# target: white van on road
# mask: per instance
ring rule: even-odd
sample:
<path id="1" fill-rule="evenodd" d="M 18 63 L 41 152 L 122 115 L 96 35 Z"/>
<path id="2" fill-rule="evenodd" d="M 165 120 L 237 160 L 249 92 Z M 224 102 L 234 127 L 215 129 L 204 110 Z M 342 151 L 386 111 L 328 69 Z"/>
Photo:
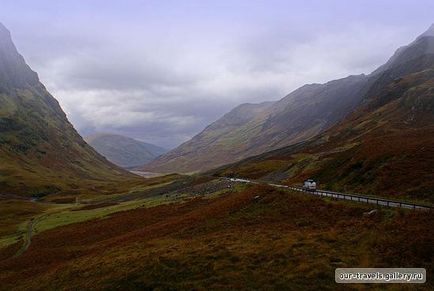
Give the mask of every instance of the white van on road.
<path id="1" fill-rule="evenodd" d="M 317 185 L 315 181 L 311 179 L 306 179 L 308 180 L 305 180 L 303 185 L 303 189 L 311 191 L 316 191 L 316 189 Z"/>

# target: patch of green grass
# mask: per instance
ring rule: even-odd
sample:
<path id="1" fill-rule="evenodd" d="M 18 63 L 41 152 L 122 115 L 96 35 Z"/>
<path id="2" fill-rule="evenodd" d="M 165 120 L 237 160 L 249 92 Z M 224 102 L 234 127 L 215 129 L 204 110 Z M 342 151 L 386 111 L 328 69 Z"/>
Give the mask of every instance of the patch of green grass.
<path id="1" fill-rule="evenodd" d="M 53 228 L 70 224 L 82 222 L 94 219 L 100 219 L 108 216 L 114 213 L 134 209 L 140 207 L 150 207 L 170 203 L 175 201 L 173 197 L 160 196 L 137 200 L 129 201 L 106 207 L 88 210 L 76 210 L 84 205 L 77 205 L 59 212 L 45 214 L 35 222 L 34 227 L 35 233 L 39 233 Z"/>
<path id="2" fill-rule="evenodd" d="M 192 197 L 192 196 L 187 193 L 179 195 L 161 195 L 140 199 L 117 203 L 119 204 L 87 210 L 80 210 L 80 207 L 84 206 L 83 204 L 71 205 L 66 205 L 59 211 L 47 213 L 39 217 L 34 223 L 34 232 L 39 233 L 53 228 L 70 224 L 82 222 L 95 219 L 101 219 L 109 216 L 112 214 L 137 208 L 142 207 L 148 208 L 166 204 L 185 201 Z M 207 198 L 211 199 L 216 198 L 227 192 L 227 190 L 223 189 L 205 196 Z M 242 191 L 246 186 L 244 185 L 237 185 L 229 190 L 233 191 Z M 156 186 L 150 186 L 151 188 Z"/>
<path id="3" fill-rule="evenodd" d="M 1 237 L 0 240 L 0 249 L 8 246 L 18 242 L 21 237 L 25 233 L 20 231 L 13 234 Z"/>
<path id="4" fill-rule="evenodd" d="M 210 194 L 205 195 L 204 198 L 211 199 L 217 198 L 229 192 L 239 192 L 245 190 L 250 185 L 242 184 L 235 184 L 231 187 L 233 188 L 224 189 L 214 192 Z"/>
<path id="5" fill-rule="evenodd" d="M 33 217 L 43 213 L 52 206 L 48 204 L 42 204 L 33 202 L 26 200 L 19 200 L 11 199 L 9 200 L 0 200 L 0 248 L 7 246 L 16 242 L 26 233 L 29 220 Z"/>

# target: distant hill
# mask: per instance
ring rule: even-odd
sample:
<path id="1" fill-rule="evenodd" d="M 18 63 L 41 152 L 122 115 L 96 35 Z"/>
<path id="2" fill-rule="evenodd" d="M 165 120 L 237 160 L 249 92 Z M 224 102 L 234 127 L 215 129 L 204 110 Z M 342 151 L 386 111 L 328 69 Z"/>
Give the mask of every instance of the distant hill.
<path id="1" fill-rule="evenodd" d="M 245 104 L 239 106 L 206 128 L 190 140 L 145 166 L 143 170 L 159 172 L 190 172 L 203 171 L 246 158 L 307 140 L 326 130 L 342 120 L 346 116 L 368 96 L 374 95 L 391 81 L 408 73 L 415 72 L 422 67 L 431 64 L 430 54 L 433 50 L 432 36 L 434 28 L 432 27 L 413 43 L 397 50 L 394 56 L 385 64 L 369 75 L 362 75 L 352 76 L 322 84 L 313 84 L 302 86 L 279 101 L 259 104 Z"/>
<path id="2" fill-rule="evenodd" d="M 125 136 L 112 134 L 99 133 L 85 137 L 86 142 L 94 148 L 99 153 L 115 164 L 124 168 L 132 168 L 144 165 L 144 164 L 153 160 L 157 157 L 167 152 L 167 150 L 161 147 L 151 144 L 139 141 Z"/>
<path id="3" fill-rule="evenodd" d="M 300 183 L 306 178 L 310 177 L 319 181 L 321 187 L 330 189 L 389 195 L 434 202 L 434 30 L 433 26 L 429 30 L 408 46 L 399 49 L 386 65 L 375 72 L 375 79 L 361 104 L 343 120 L 328 130 L 308 141 L 259 155 L 217 170 L 218 175 L 257 178 L 275 181 L 282 181 L 289 184 Z"/>
<path id="4" fill-rule="evenodd" d="M 4 26 L 0 24 L 0 194 L 12 194 L 41 196 L 54 193 L 80 193 L 83 189 L 87 193 L 115 190 L 120 181 L 135 181 L 139 178 L 112 164 L 90 147 L 86 143 L 69 122 L 56 99 L 48 92 L 38 79 L 38 75 L 28 66 L 13 44 L 10 33 Z"/>

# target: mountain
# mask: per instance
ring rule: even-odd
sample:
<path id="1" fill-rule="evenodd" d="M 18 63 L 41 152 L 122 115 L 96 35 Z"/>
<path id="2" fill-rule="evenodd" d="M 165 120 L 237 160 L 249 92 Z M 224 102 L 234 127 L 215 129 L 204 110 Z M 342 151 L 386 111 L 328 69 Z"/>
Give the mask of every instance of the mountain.
<path id="1" fill-rule="evenodd" d="M 167 150 L 152 144 L 142 142 L 125 136 L 112 134 L 99 133 L 85 137 L 86 142 L 94 148 L 99 153 L 115 164 L 124 168 L 133 168 L 144 164 L 167 152 Z"/>
<path id="2" fill-rule="evenodd" d="M 322 84 L 316 84 L 306 85 L 296 90 L 278 102 L 267 102 L 259 104 L 243 104 L 237 107 L 209 126 L 193 138 L 177 148 L 158 158 L 144 167 L 146 170 L 158 172 L 171 172 L 175 171 L 185 172 L 204 171 L 228 163 L 311 138 L 344 117 L 362 98 L 369 80 L 365 75 L 358 75 Z"/>
<path id="3" fill-rule="evenodd" d="M 412 70 L 411 66 L 417 67 L 420 61 L 426 59 L 430 59 L 430 55 L 434 49 L 434 45 L 432 37 L 434 37 L 434 23 L 430 28 L 418 37 L 417 37 L 415 41 L 406 46 L 400 47 L 388 61 L 383 65 L 373 72 L 373 74 L 378 74 L 383 73 L 392 68 L 401 65 L 405 65 L 405 68 Z M 390 78 L 394 78 L 394 76 L 390 74 Z M 409 63 L 412 62 L 413 64 Z"/>
<path id="4" fill-rule="evenodd" d="M 368 75 L 351 76 L 323 84 L 313 84 L 302 86 L 279 101 L 260 104 L 249 104 L 241 105 L 219 119 L 190 140 L 148 164 L 143 168 L 148 171 L 163 172 L 191 172 L 207 170 L 252 156 L 307 140 L 326 130 L 341 120 L 357 106 L 368 96 L 374 95 L 391 81 L 399 77 L 412 72 L 423 66 L 427 67 L 433 62 L 430 54 L 433 50 L 433 42 L 434 28 L 432 27 L 412 43 L 397 50 L 387 63 Z"/>
<path id="5" fill-rule="evenodd" d="M 334 126 L 310 140 L 256 156 L 217 170 L 217 174 L 224 175 L 246 177 L 284 182 L 290 184 L 299 183 L 309 177 L 317 179 L 323 188 L 347 191 L 356 191 L 408 198 L 434 202 L 434 173 L 433 169 L 434 159 L 434 34 L 425 33 L 408 46 L 399 49 L 395 55 L 381 68 L 374 72 L 375 79 L 360 105 L 350 114 Z"/>
<path id="6" fill-rule="evenodd" d="M 105 186 L 116 188 L 119 181 L 130 180 L 137 180 L 137 177 L 114 165 L 101 156 L 86 143 L 69 122 L 56 99 L 50 94 L 39 80 L 38 75 L 26 64 L 24 59 L 18 52 L 12 41 L 10 33 L 4 26 L 0 24 L 0 194 L 12 194 L 41 196 L 53 193 L 76 193 L 87 190 L 95 192 L 102 191 Z"/>

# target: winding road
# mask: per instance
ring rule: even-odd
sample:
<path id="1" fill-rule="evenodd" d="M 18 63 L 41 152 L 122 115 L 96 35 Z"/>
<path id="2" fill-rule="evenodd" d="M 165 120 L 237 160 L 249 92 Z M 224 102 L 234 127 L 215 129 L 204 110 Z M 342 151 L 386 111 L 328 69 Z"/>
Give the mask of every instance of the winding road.
<path id="1" fill-rule="evenodd" d="M 433 210 L 432 206 L 418 204 L 405 201 L 395 200 L 384 198 L 368 196 L 356 194 L 349 194 L 338 192 L 322 190 L 318 189 L 314 191 L 305 189 L 301 187 L 297 187 L 285 185 L 271 183 L 264 183 L 266 184 L 273 187 L 286 189 L 305 193 L 319 196 L 324 197 L 329 197 L 333 198 L 365 203 L 378 205 L 381 206 L 401 208 L 407 209 L 420 210 L 424 210 L 426 211 Z M 262 182 L 253 180 L 236 178 L 224 178 L 234 182 L 244 183 L 259 184 L 265 184 Z"/>

